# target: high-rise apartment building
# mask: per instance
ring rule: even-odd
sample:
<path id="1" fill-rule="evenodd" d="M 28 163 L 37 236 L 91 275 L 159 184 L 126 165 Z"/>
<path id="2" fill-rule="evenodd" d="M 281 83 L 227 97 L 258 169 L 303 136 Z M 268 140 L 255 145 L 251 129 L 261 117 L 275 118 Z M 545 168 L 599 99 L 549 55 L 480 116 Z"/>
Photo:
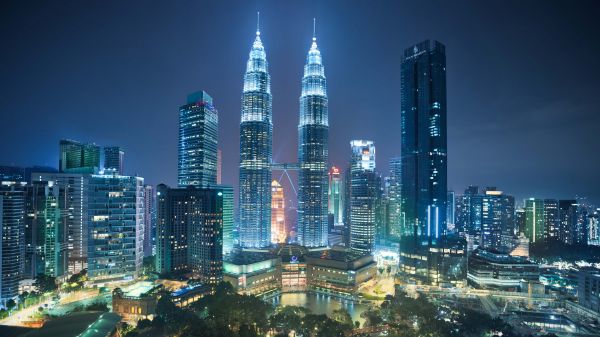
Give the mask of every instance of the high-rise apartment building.
<path id="1" fill-rule="evenodd" d="M 201 281 L 208 284 L 215 284 L 222 280 L 223 264 L 224 228 L 232 228 L 233 217 L 232 212 L 233 191 L 231 187 L 221 186 L 199 186 L 183 188 L 171 188 L 161 183 L 157 188 L 157 243 L 156 270 L 160 273 L 166 273 L 188 270 L 196 274 Z"/>
<path id="2" fill-rule="evenodd" d="M 273 180 L 271 186 L 272 201 L 271 202 L 271 237 L 272 243 L 285 243 L 287 236 L 287 232 L 285 218 L 285 200 L 283 187 L 281 185 L 277 180 Z"/>
<path id="3" fill-rule="evenodd" d="M 59 162 L 59 171 L 66 173 L 85 173 L 89 174 L 96 173 L 100 167 L 100 147 L 94 144 L 86 144 L 70 140 L 61 140 L 59 144 L 60 151 Z"/>
<path id="4" fill-rule="evenodd" d="M 24 183 L 8 182 L 1 182 L 0 185 L 0 306 L 4 307 L 9 299 L 15 299 L 19 293 L 19 285 L 25 265 L 25 190 Z"/>
<path id="5" fill-rule="evenodd" d="M 217 154 L 218 132 L 218 113 L 216 109 L 213 105 L 212 97 L 208 95 L 205 91 L 198 91 L 187 96 L 187 104 L 180 107 L 179 112 L 178 169 L 178 185 L 181 187 L 192 185 L 208 185 L 217 183 Z"/>
<path id="6" fill-rule="evenodd" d="M 106 169 L 115 171 L 117 174 L 122 175 L 124 174 L 124 152 L 121 147 L 115 146 L 105 146 L 104 149 L 104 168 Z"/>
<path id="7" fill-rule="evenodd" d="M 155 228 L 155 191 L 153 185 L 144 185 L 143 192 L 143 236 L 143 257 L 151 256 L 153 253 L 154 238 L 153 231 Z"/>
<path id="8" fill-rule="evenodd" d="M 265 49 L 260 38 L 260 32 L 257 28 L 255 39 L 250 52 L 244 76 L 244 83 L 242 97 L 240 133 L 240 160 L 239 183 L 239 246 L 246 248 L 262 248 L 271 245 L 271 186 L 272 140 L 272 100 L 270 86 L 270 79 Z"/>
<path id="9" fill-rule="evenodd" d="M 122 176 L 115 173 L 111 174 L 101 175 L 92 175 L 89 179 L 87 206 L 89 223 L 88 228 L 89 234 L 87 247 L 88 251 L 87 257 L 88 277 L 91 282 L 102 284 L 117 281 L 131 280 L 137 278 L 142 267 L 143 251 L 143 239 L 144 193 L 143 178 L 130 176 Z"/>
<path id="10" fill-rule="evenodd" d="M 327 211 L 328 195 L 328 176 L 327 172 L 328 156 L 328 102 L 326 82 L 321 54 L 318 48 L 315 35 L 313 37 L 312 43 L 306 59 L 302 81 L 302 92 L 300 98 L 300 116 L 298 130 L 298 160 L 300 168 L 298 178 L 298 241 L 300 245 L 307 247 L 325 247 L 328 243 L 327 237 L 328 231 Z"/>
<path id="11" fill-rule="evenodd" d="M 507 252 L 512 249 L 515 236 L 514 233 L 514 198 L 499 191 L 494 188 L 489 188 L 485 190 L 485 194 L 481 196 L 481 224 L 479 244 L 483 248 L 488 250 L 503 251 Z"/>
<path id="12" fill-rule="evenodd" d="M 350 222 L 350 226 L 349 244 L 352 251 L 362 255 L 370 254 L 372 252 L 376 233 L 376 208 L 378 187 L 377 180 L 377 175 L 375 171 L 375 147 L 373 142 L 368 140 L 354 140 L 350 142 L 351 147 L 350 184 L 349 190 Z"/>

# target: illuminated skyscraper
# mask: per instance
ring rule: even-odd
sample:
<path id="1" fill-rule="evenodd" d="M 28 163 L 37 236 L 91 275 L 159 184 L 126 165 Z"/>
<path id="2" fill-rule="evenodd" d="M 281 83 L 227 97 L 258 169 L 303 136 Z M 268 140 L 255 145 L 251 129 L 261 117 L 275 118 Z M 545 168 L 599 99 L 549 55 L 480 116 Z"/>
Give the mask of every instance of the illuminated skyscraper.
<path id="1" fill-rule="evenodd" d="M 316 38 L 313 34 L 312 43 L 307 56 L 302 81 L 302 91 L 300 99 L 300 120 L 298 128 L 298 160 L 300 167 L 298 179 L 298 241 L 300 245 L 307 247 L 323 247 L 328 245 L 327 236 L 328 229 L 327 210 L 328 178 L 327 174 L 328 152 L 328 100 L 326 92 L 326 81 L 321 54 L 317 46 Z"/>
<path id="2" fill-rule="evenodd" d="M 217 184 L 217 153 L 218 131 L 218 113 L 212 103 L 212 99 L 205 91 L 199 91 L 187 96 L 187 104 L 181 107 L 179 113 L 179 132 L 178 155 L 178 185 L 182 187 L 190 185 L 202 185 Z"/>
<path id="3" fill-rule="evenodd" d="M 143 251 L 143 209 L 144 205 L 143 188 L 143 177 L 122 176 L 115 173 L 105 175 L 92 175 L 89 179 L 89 187 L 87 196 L 89 221 L 88 251 L 87 258 L 88 276 L 90 281 L 102 283 L 107 282 L 129 280 L 137 278 L 142 267 Z"/>
<path id="4" fill-rule="evenodd" d="M 104 147 L 104 168 L 114 170 L 120 175 L 124 174 L 123 160 L 124 162 L 124 151 L 120 147 L 116 146 L 110 146 L 108 147 Z"/>
<path id="5" fill-rule="evenodd" d="M 231 187 L 223 186 L 198 186 L 182 188 L 172 188 L 160 183 L 157 187 L 157 225 L 156 270 L 160 273 L 167 273 L 176 271 L 191 270 L 205 284 L 215 284 L 222 280 L 223 258 L 225 240 L 224 231 L 232 229 L 232 211 L 233 191 Z"/>
<path id="6" fill-rule="evenodd" d="M 100 167 L 100 147 L 94 144 L 84 144 L 76 141 L 68 140 L 61 140 L 59 145 L 60 149 L 59 166 L 60 172 L 73 173 L 96 173 Z"/>
<path id="7" fill-rule="evenodd" d="M 342 176 L 338 167 L 332 166 L 329 172 L 328 197 L 328 212 L 333 218 L 333 224 L 337 226 L 343 225 L 344 201 L 344 192 L 342 184 L 343 180 Z"/>
<path id="8" fill-rule="evenodd" d="M 25 188 L 23 183 L 7 182 L 1 182 L 0 187 L 0 227 L 1 231 L 0 240 L 0 306 L 4 307 L 9 299 L 16 299 L 19 292 L 19 283 L 25 264 L 25 237 L 24 232 L 25 226 L 24 222 L 25 210 Z"/>
<path id="9" fill-rule="evenodd" d="M 525 205 L 525 236 L 529 239 L 531 243 L 535 243 L 536 241 L 543 240 L 546 232 L 545 227 L 546 222 L 544 216 L 544 200 L 531 198 L 526 200 Z"/>
<path id="10" fill-rule="evenodd" d="M 398 241 L 400 234 L 401 224 L 403 220 L 403 214 L 401 210 L 401 157 L 394 157 L 389 160 L 390 174 L 387 187 L 388 209 L 388 221 L 389 239 L 393 241 Z"/>
<path id="11" fill-rule="evenodd" d="M 404 52 L 401 65 L 401 150 L 402 172 L 402 211 L 404 215 L 401 243 L 401 270 L 428 283 L 440 282 L 441 260 L 433 261 L 430 253 L 439 251 L 438 247 L 446 233 L 447 164 L 446 81 L 446 63 L 445 46 L 437 41 L 427 40 L 407 48 Z"/>
<path id="12" fill-rule="evenodd" d="M 260 32 L 257 26 L 256 36 L 250 52 L 245 74 L 242 99 L 240 135 L 239 206 L 240 217 L 239 232 L 239 243 L 241 247 L 250 248 L 260 248 L 269 246 L 271 242 L 271 170 L 270 166 L 272 161 L 272 98 L 270 88 L 270 79 L 265 49 L 260 38 Z"/>
<path id="13" fill-rule="evenodd" d="M 352 152 L 350 172 L 350 235 L 349 242 L 351 250 L 360 254 L 367 254 L 371 253 L 375 239 L 376 229 L 376 208 L 378 188 L 377 177 L 375 170 L 375 147 L 372 141 L 366 140 L 354 140 L 350 143 Z"/>
<path id="14" fill-rule="evenodd" d="M 273 180 L 271 186 L 272 201 L 271 202 L 271 239 L 273 243 L 284 243 L 286 239 L 287 235 L 286 225 L 285 220 L 285 201 L 283 188 L 277 180 Z"/>

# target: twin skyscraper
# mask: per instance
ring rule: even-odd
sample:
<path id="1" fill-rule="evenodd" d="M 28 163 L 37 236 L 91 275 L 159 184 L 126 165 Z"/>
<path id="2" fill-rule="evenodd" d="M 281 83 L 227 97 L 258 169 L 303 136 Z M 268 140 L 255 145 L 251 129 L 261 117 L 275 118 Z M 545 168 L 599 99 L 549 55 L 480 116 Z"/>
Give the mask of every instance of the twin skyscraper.
<path id="1" fill-rule="evenodd" d="M 256 37 L 251 48 L 244 78 L 241 114 L 240 139 L 239 208 L 240 212 L 239 235 L 239 245 L 243 248 L 264 248 L 271 245 L 271 205 L 272 133 L 273 129 L 272 116 L 272 99 L 266 52 L 260 37 L 260 31 L 257 25 Z M 307 56 L 302 83 L 302 90 L 300 98 L 300 114 L 298 130 L 298 164 L 299 168 L 298 185 L 298 218 L 297 239 L 299 244 L 306 247 L 327 247 L 327 202 L 328 180 L 327 168 L 328 158 L 328 101 L 326 91 L 326 82 L 321 54 L 318 48 L 315 34 Z"/>

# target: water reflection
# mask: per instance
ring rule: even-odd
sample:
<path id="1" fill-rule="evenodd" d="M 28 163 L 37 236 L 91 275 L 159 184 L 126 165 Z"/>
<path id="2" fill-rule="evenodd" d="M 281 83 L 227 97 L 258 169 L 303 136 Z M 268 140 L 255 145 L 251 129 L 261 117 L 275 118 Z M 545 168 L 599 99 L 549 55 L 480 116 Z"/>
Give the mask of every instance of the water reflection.
<path id="1" fill-rule="evenodd" d="M 360 315 L 368 309 L 368 305 L 338 298 L 327 295 L 311 293 L 285 293 L 271 299 L 273 304 L 285 306 L 299 306 L 307 308 L 313 313 L 331 315 L 336 310 L 342 308 L 346 309 L 351 316 L 353 321 L 358 321 L 362 324 L 364 323 L 364 319 Z"/>

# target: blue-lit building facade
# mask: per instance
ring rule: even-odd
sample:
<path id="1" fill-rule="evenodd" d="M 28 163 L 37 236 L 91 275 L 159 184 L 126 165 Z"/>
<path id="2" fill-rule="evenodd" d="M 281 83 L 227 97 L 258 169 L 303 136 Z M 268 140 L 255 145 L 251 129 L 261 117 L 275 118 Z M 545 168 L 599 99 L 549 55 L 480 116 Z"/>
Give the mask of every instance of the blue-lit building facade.
<path id="1" fill-rule="evenodd" d="M 95 283 L 102 284 L 117 281 L 131 280 L 137 278 L 141 269 L 143 256 L 143 223 L 144 191 L 143 178 L 130 176 L 121 176 L 115 173 L 108 175 L 93 175 L 89 178 L 88 201 L 88 217 L 89 221 L 88 230 L 88 278 Z"/>
<path id="2" fill-rule="evenodd" d="M 316 37 L 314 37 L 306 59 L 302 81 L 302 91 L 300 99 L 300 114 L 298 130 L 298 160 L 300 169 L 298 179 L 298 241 L 300 245 L 307 247 L 324 247 L 328 245 L 327 235 L 328 231 L 327 205 L 328 201 L 328 175 L 327 171 L 328 157 L 328 100 L 326 90 L 326 81 L 321 54 L 317 46 Z"/>
<path id="3" fill-rule="evenodd" d="M 24 231 L 25 211 L 25 190 L 24 183 L 6 182 L 1 182 L 0 187 L 0 307 L 5 307 L 8 300 L 17 298 L 18 293 L 19 283 L 24 269 L 25 255 L 25 235 Z"/>
<path id="4" fill-rule="evenodd" d="M 188 95 L 187 100 L 187 104 L 179 108 L 179 131 L 178 154 L 178 185 L 182 187 L 190 185 L 201 185 L 216 184 L 217 180 L 217 154 L 218 132 L 218 113 L 216 109 L 213 105 L 212 97 L 202 90 Z"/>
<path id="5" fill-rule="evenodd" d="M 171 188 L 161 183 L 157 188 L 157 220 L 156 271 L 162 274 L 180 271 L 191 271 L 205 284 L 214 284 L 222 280 L 223 260 L 224 245 L 231 245 L 225 232 L 230 230 L 233 225 L 233 188 L 219 185 L 207 186 L 190 186 L 186 188 Z"/>
<path id="6" fill-rule="evenodd" d="M 446 77 L 446 65 L 445 46 L 439 42 L 427 40 L 404 50 L 401 66 L 401 120 L 402 204 L 403 220 L 401 232 L 400 255 L 400 271 L 415 277 L 426 283 L 437 283 L 442 281 L 439 271 L 440 259 L 435 256 L 446 230 L 447 174 Z"/>
<path id="7" fill-rule="evenodd" d="M 270 245 L 271 225 L 271 180 L 272 144 L 272 100 L 266 53 L 260 37 L 260 31 L 257 30 L 255 39 L 250 52 L 245 73 L 242 98 L 240 134 L 239 206 L 239 246 L 246 248 L 263 248 Z"/>
<path id="8" fill-rule="evenodd" d="M 349 207 L 350 227 L 349 244 L 351 251 L 360 255 L 366 255 L 372 253 L 375 241 L 376 229 L 376 215 L 378 196 L 378 176 L 375 171 L 375 146 L 373 142 L 369 140 L 353 140 L 351 143 L 351 155 L 349 197 Z"/>
<path id="9" fill-rule="evenodd" d="M 121 147 L 117 146 L 104 146 L 104 168 L 109 170 L 113 170 L 120 175 L 124 175 L 124 152 Z"/>

